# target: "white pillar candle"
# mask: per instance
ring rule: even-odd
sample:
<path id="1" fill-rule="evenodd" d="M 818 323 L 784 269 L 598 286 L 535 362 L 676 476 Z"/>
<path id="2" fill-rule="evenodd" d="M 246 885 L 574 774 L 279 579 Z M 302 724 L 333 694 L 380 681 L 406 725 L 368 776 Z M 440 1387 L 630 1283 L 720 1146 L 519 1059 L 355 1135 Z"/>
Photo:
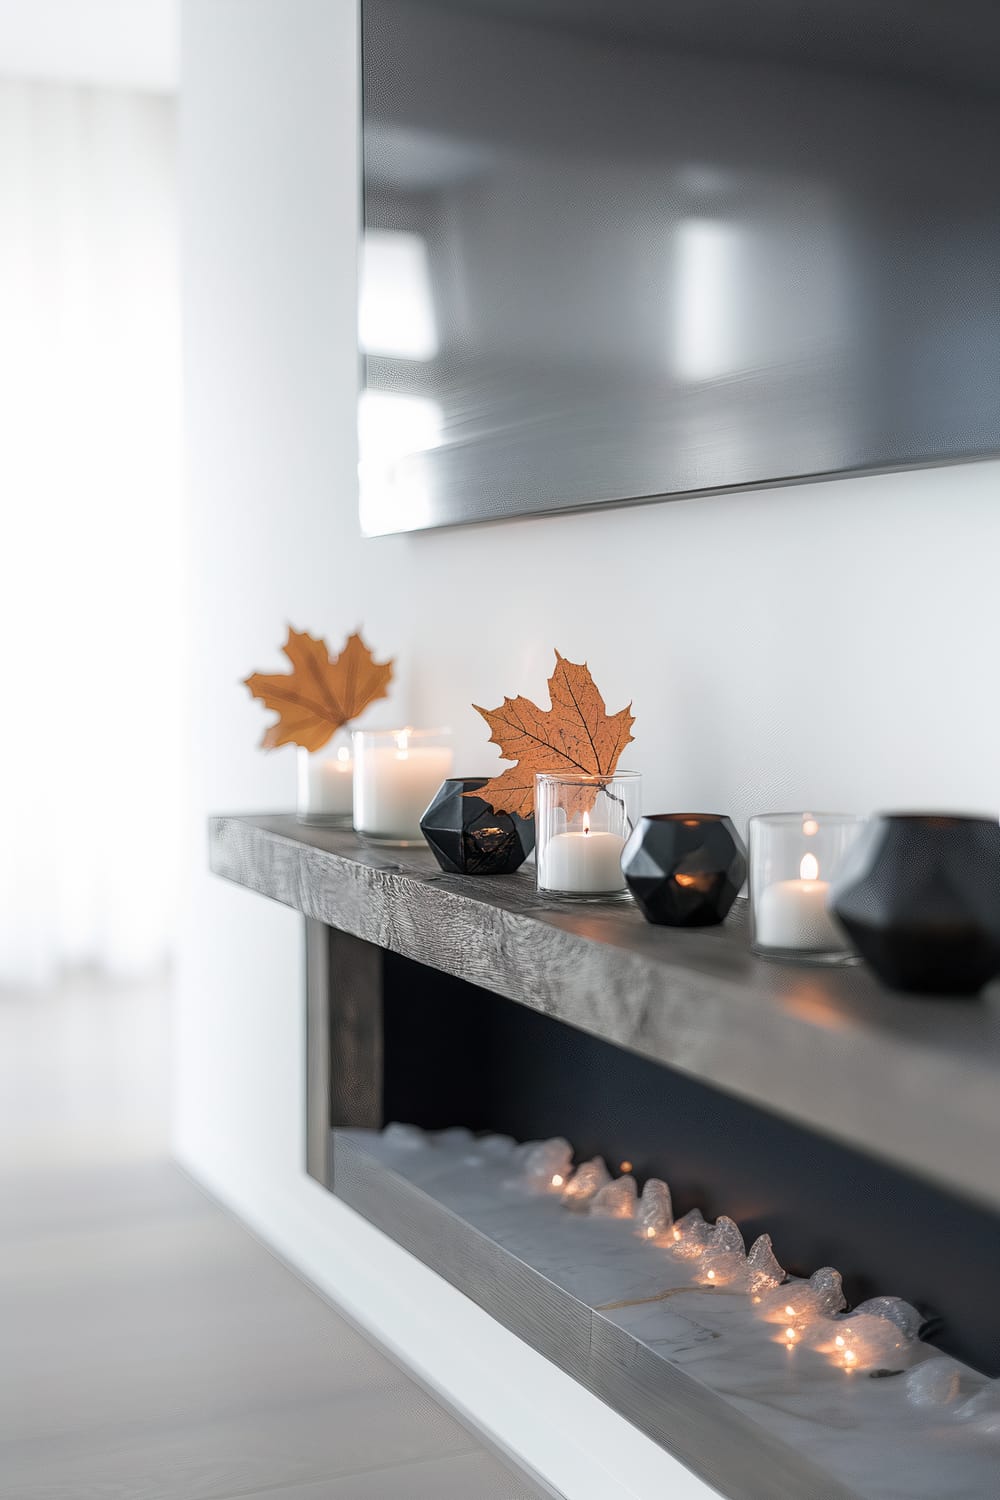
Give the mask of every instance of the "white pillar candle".
<path id="1" fill-rule="evenodd" d="M 828 908 L 829 882 L 819 879 L 818 862 L 813 854 L 807 853 L 802 857 L 799 879 L 775 882 L 762 891 L 755 904 L 755 941 L 759 946 L 775 949 L 810 951 L 835 951 L 844 947 L 845 940 Z"/>
<path id="2" fill-rule="evenodd" d="M 625 883 L 621 868 L 621 857 L 626 841 L 617 834 L 590 830 L 588 818 L 585 814 L 583 830 L 553 835 L 545 844 L 539 856 L 538 884 L 540 888 L 570 894 L 591 894 L 614 893 L 625 889 Z"/>
<path id="3" fill-rule="evenodd" d="M 350 749 L 343 745 L 335 751 L 330 746 L 319 752 L 300 754 L 298 761 L 298 805 L 301 817 L 345 817 L 351 815 L 353 804 L 353 762 Z"/>
<path id="4" fill-rule="evenodd" d="M 407 731 L 395 731 L 395 745 L 366 747 L 358 757 L 354 775 L 354 825 L 359 832 L 388 840 L 417 841 L 421 839 L 420 820 L 440 785 L 452 773 L 452 748 L 443 745 L 425 746 L 413 744 Z"/>

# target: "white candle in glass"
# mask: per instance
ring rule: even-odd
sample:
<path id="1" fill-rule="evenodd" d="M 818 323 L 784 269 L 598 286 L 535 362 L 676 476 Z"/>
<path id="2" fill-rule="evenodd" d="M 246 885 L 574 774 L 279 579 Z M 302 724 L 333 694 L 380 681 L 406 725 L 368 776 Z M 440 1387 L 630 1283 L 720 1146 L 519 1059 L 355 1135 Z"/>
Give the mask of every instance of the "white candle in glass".
<path id="1" fill-rule="evenodd" d="M 443 745 L 423 746 L 411 742 L 411 730 L 393 731 L 394 744 L 366 747 L 356 762 L 354 777 L 354 825 L 358 831 L 376 838 L 405 841 L 422 841 L 420 821 L 440 784 L 451 775 L 453 757 L 451 748 Z"/>
<path id="2" fill-rule="evenodd" d="M 626 888 L 621 869 L 621 858 L 626 840 L 614 833 L 591 830 L 589 815 L 584 813 L 582 830 L 557 834 L 548 839 L 541 854 L 538 876 L 539 888 L 571 894 L 591 894 L 616 893 Z"/>
<path id="3" fill-rule="evenodd" d="M 843 948 L 845 940 L 827 907 L 829 896 L 829 883 L 819 878 L 819 864 L 814 854 L 806 853 L 800 862 L 800 879 L 775 882 L 763 890 L 756 904 L 755 917 L 755 941 L 762 946 L 777 949 L 809 951 L 832 951 Z"/>
<path id="4" fill-rule="evenodd" d="M 346 817 L 351 814 L 353 805 L 353 761 L 350 749 L 342 744 L 335 752 L 331 745 L 318 752 L 302 752 L 298 761 L 298 804 L 302 817 Z"/>

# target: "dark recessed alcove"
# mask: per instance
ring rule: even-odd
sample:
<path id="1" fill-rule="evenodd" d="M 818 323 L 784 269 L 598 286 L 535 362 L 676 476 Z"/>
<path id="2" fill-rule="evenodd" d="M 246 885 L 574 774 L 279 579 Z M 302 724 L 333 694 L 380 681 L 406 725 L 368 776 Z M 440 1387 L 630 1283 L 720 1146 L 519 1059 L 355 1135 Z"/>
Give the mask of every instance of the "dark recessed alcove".
<path id="1" fill-rule="evenodd" d="M 527 1139 L 562 1134 L 585 1156 L 600 1153 L 613 1165 L 629 1159 L 639 1177 L 662 1176 L 670 1183 L 678 1213 L 696 1205 L 710 1218 L 725 1212 L 737 1220 L 747 1239 L 770 1232 L 782 1265 L 800 1275 L 829 1263 L 841 1270 L 851 1304 L 875 1294 L 902 1295 L 937 1321 L 929 1340 L 990 1375 L 1000 1374 L 1000 1309 L 992 1292 L 1000 1256 L 1000 1220 L 994 1215 L 902 1172 L 674 1071 L 468 983 L 388 952 L 383 977 L 383 1116 L 434 1130 L 458 1124 Z"/>

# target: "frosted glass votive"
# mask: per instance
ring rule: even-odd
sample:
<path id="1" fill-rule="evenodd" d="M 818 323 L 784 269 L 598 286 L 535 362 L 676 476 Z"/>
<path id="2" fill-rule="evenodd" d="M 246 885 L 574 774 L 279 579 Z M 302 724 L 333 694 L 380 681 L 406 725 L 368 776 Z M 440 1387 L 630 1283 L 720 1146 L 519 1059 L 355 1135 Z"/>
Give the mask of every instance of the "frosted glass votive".
<path id="1" fill-rule="evenodd" d="M 382 731 L 358 730 L 353 733 L 354 761 L 353 823 L 358 834 L 371 842 L 401 847 L 425 844 L 419 823 L 440 785 L 452 773 L 453 755 L 450 729 L 421 730 L 409 728 Z"/>
<path id="2" fill-rule="evenodd" d="M 608 777 L 581 774 L 537 773 L 535 780 L 536 862 L 538 890 L 576 899 L 591 900 L 626 895 L 627 888 L 621 865 L 622 852 L 640 814 L 641 773 L 621 770 Z"/>
<path id="3" fill-rule="evenodd" d="M 353 760 L 349 731 L 341 730 L 335 733 L 323 748 L 312 752 L 301 746 L 297 746 L 297 818 L 304 824 L 350 827 L 353 808 Z"/>
<path id="4" fill-rule="evenodd" d="M 785 813 L 753 816 L 749 824 L 749 853 L 751 946 L 761 956 L 805 962 L 832 964 L 856 961 L 850 942 L 830 908 L 831 884 L 866 820 L 854 814 Z"/>

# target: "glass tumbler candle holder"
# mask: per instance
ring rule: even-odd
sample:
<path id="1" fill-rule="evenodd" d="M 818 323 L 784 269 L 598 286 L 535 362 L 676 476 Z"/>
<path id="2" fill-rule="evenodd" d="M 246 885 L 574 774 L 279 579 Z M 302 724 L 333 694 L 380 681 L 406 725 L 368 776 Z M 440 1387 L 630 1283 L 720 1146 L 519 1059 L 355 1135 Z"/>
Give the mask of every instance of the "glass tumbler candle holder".
<path id="1" fill-rule="evenodd" d="M 353 797 L 353 761 L 349 731 L 339 729 L 319 751 L 310 751 L 301 746 L 297 746 L 297 818 L 304 824 L 351 828 Z"/>
<path id="2" fill-rule="evenodd" d="M 640 816 L 641 780 L 639 772 L 621 771 L 607 777 L 582 774 L 538 773 L 535 779 L 536 864 L 538 890 L 585 901 L 627 895 L 627 888 L 621 865 L 622 851 Z"/>
<path id="3" fill-rule="evenodd" d="M 353 735 L 354 765 L 353 821 L 356 832 L 368 842 L 399 847 L 424 846 L 420 820 L 443 780 L 450 776 L 453 759 L 450 729 L 415 729 L 410 727 L 393 730 L 355 730 Z"/>
<path id="4" fill-rule="evenodd" d="M 856 959 L 849 938 L 830 909 L 831 885 L 866 821 L 862 816 L 848 814 L 788 813 L 753 816 L 749 824 L 749 854 L 751 946 L 761 956 L 822 964 L 855 963 Z"/>

